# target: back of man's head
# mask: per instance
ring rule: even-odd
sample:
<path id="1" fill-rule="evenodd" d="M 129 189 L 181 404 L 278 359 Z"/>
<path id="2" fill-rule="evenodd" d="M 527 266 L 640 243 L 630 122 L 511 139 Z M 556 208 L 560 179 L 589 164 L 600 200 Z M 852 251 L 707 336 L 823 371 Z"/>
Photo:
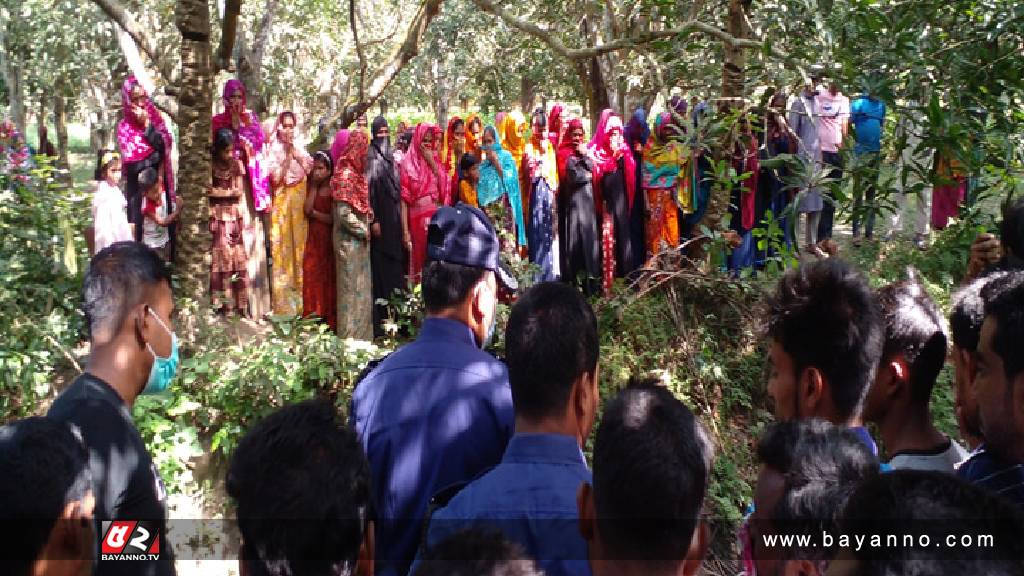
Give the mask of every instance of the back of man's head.
<path id="1" fill-rule="evenodd" d="M 325 576 L 354 573 L 370 518 L 370 471 L 356 435 L 342 422 L 331 404 L 321 400 L 311 400 L 283 407 L 265 418 L 247 432 L 234 452 L 227 478 L 227 491 L 236 501 L 239 528 L 243 539 L 243 560 L 255 575 Z"/>
<path id="2" fill-rule="evenodd" d="M 994 576 L 1020 575 L 1024 566 L 1024 522 L 1015 507 L 983 488 L 969 484 L 953 475 L 932 471 L 899 470 L 871 478 L 862 484 L 850 498 L 842 514 L 841 533 L 851 535 L 879 536 L 881 546 L 866 545 L 846 551 L 843 556 L 856 562 L 856 568 L 848 573 L 857 576 L 903 576 L 909 574 L 927 576 L 961 576 L 971 574 Z"/>
<path id="3" fill-rule="evenodd" d="M 65 513 L 69 504 L 78 503 L 84 509 L 81 517 L 92 518 L 91 503 L 92 486 L 86 449 L 67 425 L 42 417 L 33 417 L 0 427 L 0 460 L 3 470 L 0 474 L 0 525 L 2 532 L 0 539 L 0 560 L 5 572 L 19 576 L 29 574 L 33 564 L 43 553 L 54 529 L 59 521 L 66 522 Z M 63 557 L 72 551 L 65 549 L 49 551 L 63 556 L 46 560 L 84 560 L 91 563 L 91 550 L 95 543 L 90 541 L 81 558 Z"/>
<path id="4" fill-rule="evenodd" d="M 93 257 L 83 283 L 83 308 L 90 337 L 94 340 L 98 338 L 109 339 L 117 334 L 129 311 L 145 299 L 148 291 L 161 283 L 171 286 L 171 274 L 163 259 L 153 250 L 141 243 L 135 242 L 118 242 L 105 248 Z"/>
<path id="5" fill-rule="evenodd" d="M 766 510 L 760 510 L 762 502 L 758 502 L 758 516 L 765 524 L 757 527 L 759 533 L 820 535 L 824 531 L 835 532 L 839 512 L 858 484 L 879 474 L 879 462 L 856 434 L 847 428 L 831 424 L 823 420 L 809 420 L 781 422 L 770 425 L 765 431 L 757 445 L 757 458 L 766 471 L 782 479 L 781 488 L 768 499 L 775 504 Z M 796 545 L 785 551 L 786 559 L 827 560 L 831 552 L 821 547 Z M 758 494 L 764 494 L 763 487 L 758 486 Z"/>
<path id="6" fill-rule="evenodd" d="M 952 342 L 955 347 L 966 352 L 976 352 L 984 319 L 984 313 L 985 301 L 982 296 L 983 290 L 998 279 L 1005 277 L 1008 273 L 1000 270 L 975 279 L 954 294 L 951 302 L 950 329 Z"/>
<path id="7" fill-rule="evenodd" d="M 1024 272 L 1013 272 L 989 284 L 982 292 L 982 297 L 985 302 L 985 320 L 992 318 L 995 322 L 995 329 L 992 339 L 992 350 L 1001 358 L 1007 381 L 1012 385 L 1017 375 L 1024 371 Z"/>
<path id="8" fill-rule="evenodd" d="M 1000 241 L 1004 250 L 1004 260 L 1003 264 L 1004 268 L 1017 269 L 1024 268 L 1024 198 L 1019 198 L 1008 206 L 1003 215 L 1003 219 L 1000 226 Z"/>
<path id="9" fill-rule="evenodd" d="M 589 304 L 579 291 L 564 283 L 548 282 L 534 285 L 512 307 L 505 333 L 505 350 L 513 401 L 517 418 L 539 419 L 564 413 L 574 383 L 585 374 L 594 374 L 598 363 L 599 347 L 596 318 Z"/>
<path id="10" fill-rule="evenodd" d="M 859 416 L 865 396 L 874 377 L 881 355 L 884 334 L 877 299 L 863 275 L 839 259 L 827 259 L 791 270 L 780 280 L 775 291 L 768 299 L 768 333 L 793 360 L 795 375 L 810 367 L 818 368 L 827 383 L 836 414 L 842 421 Z"/>
<path id="11" fill-rule="evenodd" d="M 704 427 L 688 408 L 655 380 L 633 382 L 606 405 L 595 439 L 593 457 L 593 499 L 604 560 L 618 560 L 651 564 L 651 574 L 663 571 L 652 567 L 678 565 L 686 559 L 697 527 L 710 475 L 713 456 L 712 444 Z"/>
<path id="12" fill-rule="evenodd" d="M 915 403 L 927 405 L 930 399 L 933 386 L 944 364 L 947 352 L 947 341 L 939 309 L 912 273 L 910 279 L 890 284 L 878 290 L 878 295 L 885 326 L 885 339 L 881 362 L 887 362 L 901 356 L 908 368 L 911 398 Z"/>
<path id="13" fill-rule="evenodd" d="M 467 266 L 439 260 L 432 260 L 425 264 L 422 274 L 422 294 L 427 313 L 436 314 L 464 303 L 471 294 L 473 289 L 487 273 L 486 269 Z"/>
<path id="14" fill-rule="evenodd" d="M 416 568 L 413 576 L 543 576 L 543 572 L 536 567 L 535 563 L 520 546 L 508 540 L 499 532 L 486 530 L 482 528 L 470 528 L 454 533 L 426 551 Z"/>

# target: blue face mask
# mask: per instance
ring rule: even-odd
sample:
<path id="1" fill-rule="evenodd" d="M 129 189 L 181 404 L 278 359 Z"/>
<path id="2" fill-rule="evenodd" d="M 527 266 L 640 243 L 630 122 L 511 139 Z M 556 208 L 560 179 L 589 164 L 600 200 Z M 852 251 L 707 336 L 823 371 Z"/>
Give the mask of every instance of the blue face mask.
<path id="1" fill-rule="evenodd" d="M 171 337 L 171 350 L 169 356 L 165 358 L 159 357 L 148 342 L 146 344 L 154 359 L 148 380 L 141 394 L 158 394 L 165 391 L 176 374 L 179 361 L 178 341 L 175 334 L 167 328 L 166 324 L 149 308 L 148 311 Z"/>

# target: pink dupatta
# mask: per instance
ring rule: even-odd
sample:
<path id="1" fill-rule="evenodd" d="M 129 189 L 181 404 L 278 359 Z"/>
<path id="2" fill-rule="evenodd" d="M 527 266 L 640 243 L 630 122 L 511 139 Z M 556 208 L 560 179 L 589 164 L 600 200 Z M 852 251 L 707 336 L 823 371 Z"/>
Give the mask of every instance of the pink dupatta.
<path id="1" fill-rule="evenodd" d="M 265 211 L 270 207 L 271 199 L 268 180 L 268 174 L 264 167 L 261 152 L 263 148 L 265 137 L 263 130 L 255 114 L 246 109 L 241 115 L 239 129 L 235 132 L 236 138 L 234 152 L 237 157 L 245 162 L 252 189 L 253 198 L 256 210 L 260 212 Z M 222 95 L 225 111 L 214 116 L 212 120 L 212 131 L 214 135 L 219 129 L 226 128 L 234 130 L 231 121 L 231 114 L 228 109 L 229 103 L 229 97 L 237 92 L 241 94 L 244 108 L 246 101 L 245 87 L 238 79 L 230 79 L 225 85 Z M 248 142 L 253 152 L 250 158 L 246 152 L 243 141 Z"/>
<path id="2" fill-rule="evenodd" d="M 146 129 L 146 119 L 154 126 L 164 142 L 164 156 L 161 161 L 166 180 L 166 189 L 173 203 L 175 199 L 175 181 L 171 155 L 174 143 L 173 137 L 162 116 L 146 93 L 146 118 L 139 118 L 133 113 L 131 103 L 131 94 L 135 87 L 140 85 L 135 76 L 129 76 L 124 82 L 121 90 L 123 117 L 116 129 L 123 162 L 130 163 L 141 161 L 150 156 L 155 150 L 145 137 Z"/>

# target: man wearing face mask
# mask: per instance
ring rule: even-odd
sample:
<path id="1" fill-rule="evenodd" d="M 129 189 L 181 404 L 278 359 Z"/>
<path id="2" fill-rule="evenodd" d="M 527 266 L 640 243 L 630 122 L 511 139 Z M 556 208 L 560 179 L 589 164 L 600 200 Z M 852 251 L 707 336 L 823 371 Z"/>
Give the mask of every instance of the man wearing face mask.
<path id="1" fill-rule="evenodd" d="M 454 207 L 441 206 L 431 219 L 427 231 L 427 260 L 422 273 L 422 293 L 427 314 L 417 340 L 392 353 L 360 382 L 353 395 L 350 417 L 371 466 L 376 517 L 375 561 L 377 575 L 405 575 L 414 556 L 430 497 L 449 485 L 466 482 L 499 462 L 513 430 L 513 406 L 506 365 L 483 350 L 493 334 L 499 281 L 506 289 L 517 289 L 517 283 L 500 262 L 498 238 L 489 220 L 479 209 L 460 204 Z"/>
<path id="2" fill-rule="evenodd" d="M 159 255 L 141 243 L 119 242 L 104 249 L 93 258 L 83 284 L 83 307 L 89 333 L 91 351 L 86 372 L 77 378 L 54 402 L 48 413 L 48 418 L 72 424 L 78 429 L 89 455 L 98 536 L 103 539 L 103 520 L 141 521 L 158 532 L 161 543 L 159 561 L 99 561 L 94 574 L 170 575 L 175 573 L 172 547 L 166 544 L 166 492 L 157 470 L 132 419 L 131 410 L 138 395 L 164 392 L 175 375 L 178 362 L 178 345 L 171 321 L 173 305 L 170 273 Z"/>

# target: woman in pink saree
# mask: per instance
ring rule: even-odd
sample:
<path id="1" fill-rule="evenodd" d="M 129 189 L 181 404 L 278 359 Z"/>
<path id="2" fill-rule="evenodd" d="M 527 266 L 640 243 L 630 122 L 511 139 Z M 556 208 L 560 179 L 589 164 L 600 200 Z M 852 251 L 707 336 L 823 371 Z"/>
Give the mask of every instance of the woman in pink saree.
<path id="1" fill-rule="evenodd" d="M 243 240 L 248 257 L 247 278 L 248 301 L 250 314 L 253 319 L 260 320 L 271 313 L 271 289 L 267 263 L 267 236 L 264 218 L 271 205 L 271 198 L 268 181 L 261 154 L 265 139 L 264 133 L 256 114 L 246 109 L 245 88 L 239 80 L 231 79 L 225 85 L 223 92 L 225 111 L 212 117 L 212 128 L 214 135 L 221 128 L 231 129 L 235 136 L 234 157 L 241 161 L 246 170 L 245 178 L 246 202 L 240 203 L 241 209 L 246 212 L 246 219 L 249 223 L 243 231 Z"/>
<path id="2" fill-rule="evenodd" d="M 136 241 L 141 241 L 143 228 L 143 218 L 141 210 L 144 191 L 138 188 L 138 175 L 147 168 L 155 168 L 163 177 L 165 196 L 163 200 L 168 207 L 176 202 L 174 174 L 171 159 L 174 140 L 162 116 L 150 99 L 147 93 L 134 76 L 129 76 L 123 83 L 121 94 L 124 116 L 117 128 L 117 133 L 125 180 L 125 189 L 128 205 L 128 220 L 134 225 Z M 172 257 L 175 251 L 176 228 L 173 224 L 170 228 L 170 253 Z"/>
<path id="3" fill-rule="evenodd" d="M 416 126 L 411 144 L 400 165 L 400 181 L 402 205 L 403 241 L 409 254 L 409 281 L 413 286 L 419 283 L 420 275 L 426 256 L 426 233 L 429 222 L 438 206 L 450 204 L 450 181 L 444 169 L 437 151 L 441 141 L 442 133 L 438 126 L 428 123 L 421 123 Z"/>

